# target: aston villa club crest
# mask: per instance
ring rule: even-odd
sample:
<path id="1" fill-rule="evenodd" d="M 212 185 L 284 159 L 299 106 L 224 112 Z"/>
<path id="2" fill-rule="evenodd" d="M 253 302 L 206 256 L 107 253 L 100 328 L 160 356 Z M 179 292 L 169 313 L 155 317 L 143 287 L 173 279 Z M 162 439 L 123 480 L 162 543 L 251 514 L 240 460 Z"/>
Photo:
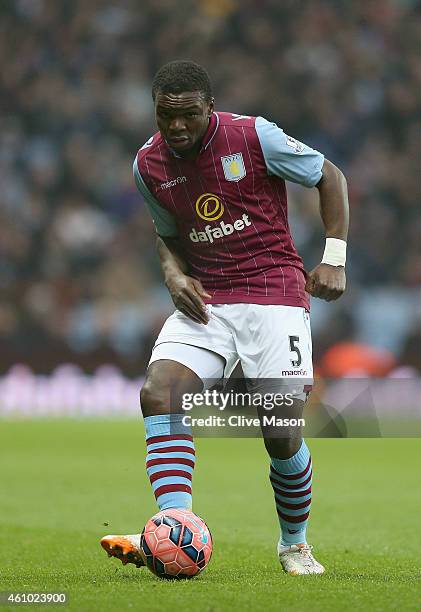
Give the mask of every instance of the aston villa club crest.
<path id="1" fill-rule="evenodd" d="M 242 179 L 246 176 L 246 172 L 245 165 L 243 159 L 242 152 L 230 155 L 221 157 L 221 160 L 226 180 L 236 182 Z"/>

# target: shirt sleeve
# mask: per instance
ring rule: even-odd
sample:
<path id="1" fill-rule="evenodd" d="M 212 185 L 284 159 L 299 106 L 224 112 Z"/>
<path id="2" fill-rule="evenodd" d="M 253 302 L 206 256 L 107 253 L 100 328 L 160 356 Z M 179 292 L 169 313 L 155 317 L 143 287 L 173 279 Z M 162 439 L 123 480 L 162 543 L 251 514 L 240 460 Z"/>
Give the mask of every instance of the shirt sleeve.
<path id="1" fill-rule="evenodd" d="M 282 178 L 308 187 L 312 187 L 316 185 L 322 177 L 322 168 L 324 160 L 324 155 L 308 146 L 285 134 L 284 131 L 275 124 L 268 121 L 262 117 L 256 117 L 255 128 L 260 142 L 268 173 Z"/>
<path id="2" fill-rule="evenodd" d="M 158 201 L 151 193 L 147 187 L 138 169 L 137 158 L 135 158 L 133 166 L 133 173 L 136 185 L 139 191 L 142 195 L 152 218 L 157 234 L 163 237 L 178 237 L 178 232 L 175 220 L 172 214 L 170 213 L 160 205 Z"/>

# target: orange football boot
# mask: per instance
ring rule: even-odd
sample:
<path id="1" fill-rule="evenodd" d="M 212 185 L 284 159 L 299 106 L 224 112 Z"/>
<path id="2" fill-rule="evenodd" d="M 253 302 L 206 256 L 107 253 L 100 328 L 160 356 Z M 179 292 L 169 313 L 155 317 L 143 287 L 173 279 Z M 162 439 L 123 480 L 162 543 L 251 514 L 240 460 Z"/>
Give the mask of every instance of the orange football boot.
<path id="1" fill-rule="evenodd" d="M 137 568 L 145 565 L 145 559 L 140 547 L 140 534 L 134 534 L 132 535 L 109 535 L 105 536 L 100 540 L 100 544 L 108 554 L 109 557 L 115 557 L 121 560 L 124 565 L 131 563 L 135 564 Z"/>

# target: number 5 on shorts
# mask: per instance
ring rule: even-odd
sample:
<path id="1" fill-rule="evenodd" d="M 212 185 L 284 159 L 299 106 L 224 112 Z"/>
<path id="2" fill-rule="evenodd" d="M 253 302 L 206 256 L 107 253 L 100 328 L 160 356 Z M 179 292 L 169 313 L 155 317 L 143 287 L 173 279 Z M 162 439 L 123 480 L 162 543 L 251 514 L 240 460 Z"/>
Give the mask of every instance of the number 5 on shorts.
<path id="1" fill-rule="evenodd" d="M 293 367 L 298 367 L 301 365 L 302 361 L 301 353 L 297 345 L 299 341 L 299 336 L 290 335 L 289 338 L 290 350 L 291 352 L 295 352 L 296 354 L 297 359 L 295 360 L 291 359 L 291 363 Z"/>

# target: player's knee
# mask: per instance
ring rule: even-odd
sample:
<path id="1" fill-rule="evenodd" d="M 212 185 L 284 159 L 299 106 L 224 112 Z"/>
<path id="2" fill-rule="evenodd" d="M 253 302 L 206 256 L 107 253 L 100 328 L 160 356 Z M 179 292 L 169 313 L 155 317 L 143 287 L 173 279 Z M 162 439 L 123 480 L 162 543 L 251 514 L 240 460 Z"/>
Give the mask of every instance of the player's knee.
<path id="1" fill-rule="evenodd" d="M 279 438 L 265 438 L 265 447 L 270 457 L 282 459 L 288 459 L 294 455 L 299 449 L 301 445 L 302 439 L 301 435 L 297 435 L 295 432 L 291 432 L 291 436 Z"/>
<path id="2" fill-rule="evenodd" d="M 167 414 L 170 410 L 169 403 L 166 397 L 167 395 L 165 388 L 158 388 L 152 381 L 146 380 L 140 392 L 140 404 L 143 417 L 160 414 Z"/>
<path id="3" fill-rule="evenodd" d="M 140 400 L 142 413 L 144 417 L 148 416 L 180 412 L 182 404 L 183 397 L 185 393 L 192 393 L 199 392 L 203 389 L 203 384 L 201 380 L 193 371 L 181 364 L 170 360 L 160 360 L 153 363 L 149 366 L 145 382 L 140 393 Z"/>

